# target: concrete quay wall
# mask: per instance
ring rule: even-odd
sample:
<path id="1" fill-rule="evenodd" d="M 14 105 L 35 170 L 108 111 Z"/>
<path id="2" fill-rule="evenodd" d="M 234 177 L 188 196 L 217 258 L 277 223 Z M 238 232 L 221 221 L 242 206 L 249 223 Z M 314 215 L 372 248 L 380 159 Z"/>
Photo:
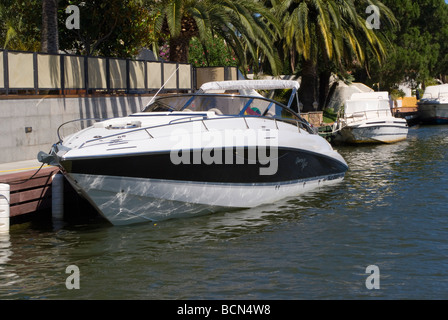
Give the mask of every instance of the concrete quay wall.
<path id="1" fill-rule="evenodd" d="M 52 145 L 58 141 L 57 130 L 60 125 L 70 120 L 93 118 L 108 118 L 124 116 L 140 111 L 151 99 L 150 95 L 128 95 L 124 96 L 72 96 L 20 98 L 0 98 L 0 164 L 26 160 L 35 159 L 39 151 L 49 152 Z"/>

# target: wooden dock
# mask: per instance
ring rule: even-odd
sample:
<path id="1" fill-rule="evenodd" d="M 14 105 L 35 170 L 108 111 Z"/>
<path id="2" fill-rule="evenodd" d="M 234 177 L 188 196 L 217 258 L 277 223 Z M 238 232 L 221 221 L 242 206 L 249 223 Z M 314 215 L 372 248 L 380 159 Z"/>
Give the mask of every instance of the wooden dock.
<path id="1" fill-rule="evenodd" d="M 0 175 L 0 183 L 4 183 L 10 185 L 10 218 L 14 218 L 28 214 L 51 210 L 52 198 L 52 194 L 51 189 L 53 176 L 60 171 L 55 167 L 46 166 L 39 169 L 41 167 L 33 168 L 26 170 L 15 169 L 9 170 L 3 170 Z"/>
<path id="2" fill-rule="evenodd" d="M 60 171 L 57 167 L 45 165 L 41 168 L 37 161 L 26 161 L 16 163 L 0 164 L 0 184 L 8 184 L 10 187 L 10 203 L 9 201 L 10 221 L 11 225 L 32 220 L 44 220 L 52 217 L 52 185 L 54 176 Z M 86 221 L 97 220 L 99 216 L 95 210 L 85 199 L 80 197 L 72 187 L 68 181 L 64 178 L 63 188 L 64 220 L 71 221 Z"/>

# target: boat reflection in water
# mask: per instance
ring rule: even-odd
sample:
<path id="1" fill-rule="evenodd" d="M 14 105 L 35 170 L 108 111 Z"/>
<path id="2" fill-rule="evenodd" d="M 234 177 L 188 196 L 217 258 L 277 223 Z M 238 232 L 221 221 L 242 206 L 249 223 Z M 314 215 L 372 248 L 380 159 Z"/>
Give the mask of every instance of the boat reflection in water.
<path id="1" fill-rule="evenodd" d="M 141 112 L 124 117 L 102 121 L 60 140 L 53 148 L 49 155 L 41 153 L 39 157 L 41 161 L 58 165 L 72 185 L 112 224 L 119 225 L 191 216 L 224 210 L 256 207 L 343 180 L 348 167 L 344 159 L 297 114 L 290 107 L 297 95 L 298 83 L 294 81 L 274 80 L 248 80 L 205 83 L 195 94 L 170 95 L 156 98 Z M 291 89 L 291 96 L 287 106 L 262 96 L 254 90 L 271 90 L 276 89 Z"/>

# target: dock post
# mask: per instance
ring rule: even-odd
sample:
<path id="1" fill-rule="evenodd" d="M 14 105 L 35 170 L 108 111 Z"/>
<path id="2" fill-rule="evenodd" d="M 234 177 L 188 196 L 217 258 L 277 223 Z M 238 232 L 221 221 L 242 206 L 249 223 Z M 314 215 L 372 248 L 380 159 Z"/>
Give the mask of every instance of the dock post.
<path id="1" fill-rule="evenodd" d="M 53 220 L 62 221 L 64 217 L 64 177 L 62 174 L 58 173 L 53 176 L 52 185 L 52 216 Z"/>
<path id="2" fill-rule="evenodd" d="M 10 188 L 9 184 L 0 184 L 0 233 L 9 233 L 10 223 Z"/>

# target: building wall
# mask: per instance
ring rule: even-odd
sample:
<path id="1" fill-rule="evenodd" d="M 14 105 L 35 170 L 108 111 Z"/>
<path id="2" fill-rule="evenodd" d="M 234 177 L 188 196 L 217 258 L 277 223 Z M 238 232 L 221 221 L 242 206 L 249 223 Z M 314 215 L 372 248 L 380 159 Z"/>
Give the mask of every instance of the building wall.
<path id="1" fill-rule="evenodd" d="M 114 97 L 108 96 L 90 97 L 86 96 L 74 97 L 53 97 L 14 99 L 0 99 L 0 163 L 4 163 L 35 159 L 39 151 L 49 152 L 52 145 L 58 141 L 57 130 L 60 125 L 70 120 L 94 118 L 107 118 L 124 116 L 142 110 L 150 100 L 151 96 L 137 95 L 133 96 L 120 96 Z M 73 123 L 73 126 L 80 125 L 80 123 Z"/>
<path id="2" fill-rule="evenodd" d="M 39 151 L 49 152 L 52 145 L 58 141 L 57 131 L 60 125 L 68 121 L 79 119 L 120 117 L 139 111 L 144 108 L 156 91 L 151 92 L 145 89 L 154 88 L 159 89 L 162 85 L 166 92 L 189 91 L 207 81 L 236 80 L 238 69 L 233 67 L 195 68 L 196 76 L 192 76 L 192 67 L 188 64 L 165 63 L 146 61 L 128 61 L 121 59 L 89 57 L 87 65 L 82 56 L 40 54 L 29 52 L 11 52 L 0 50 L 0 163 L 4 163 L 35 159 Z M 41 89 L 60 89 L 63 83 L 64 90 L 85 88 L 87 82 L 90 89 L 104 89 L 109 82 L 109 88 L 135 90 L 141 95 L 100 96 L 84 95 L 74 96 L 45 96 L 34 94 L 26 96 L 8 95 L 8 91 L 15 89 L 33 89 L 37 92 Z"/>

